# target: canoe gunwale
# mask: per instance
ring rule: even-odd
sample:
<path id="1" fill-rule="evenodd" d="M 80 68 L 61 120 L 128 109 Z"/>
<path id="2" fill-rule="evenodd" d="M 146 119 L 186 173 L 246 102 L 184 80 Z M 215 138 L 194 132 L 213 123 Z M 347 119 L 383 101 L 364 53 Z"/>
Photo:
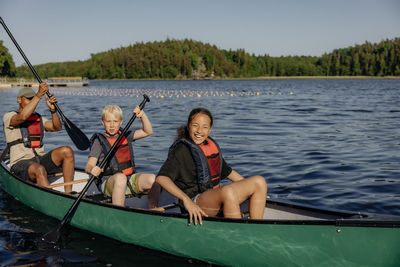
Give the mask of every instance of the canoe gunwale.
<path id="1" fill-rule="evenodd" d="M 301 205 L 287 201 L 281 201 L 271 200 L 267 199 L 266 204 L 268 207 L 268 204 L 294 208 L 308 211 L 324 213 L 324 214 L 335 215 L 341 218 L 335 219 L 314 220 L 268 219 L 257 220 L 249 219 L 235 219 L 219 217 L 204 217 L 203 221 L 209 221 L 229 223 L 262 224 L 289 225 L 331 225 L 341 227 L 351 226 L 352 227 L 373 227 L 396 228 L 400 228 L 400 216 L 363 213 L 363 214 L 353 212 L 333 210 L 331 209 L 323 209 L 305 205 Z M 131 212 L 166 217 L 170 217 L 188 219 L 187 214 L 171 213 L 153 210 L 131 207 L 125 207 L 115 206 L 111 204 L 99 202 L 86 197 L 83 197 L 81 201 L 110 209 L 116 209 Z M 44 193 L 56 195 L 64 198 L 75 199 L 77 198 L 74 196 L 68 195 L 59 191 L 39 186 L 16 176 L 10 172 L 8 167 L 6 167 L 4 162 L 1 162 L 1 166 L 7 173 L 11 177 L 29 186 L 44 192 Z M 85 171 L 76 167 L 75 171 Z M 8 193 L 3 187 L 2 190 Z"/>

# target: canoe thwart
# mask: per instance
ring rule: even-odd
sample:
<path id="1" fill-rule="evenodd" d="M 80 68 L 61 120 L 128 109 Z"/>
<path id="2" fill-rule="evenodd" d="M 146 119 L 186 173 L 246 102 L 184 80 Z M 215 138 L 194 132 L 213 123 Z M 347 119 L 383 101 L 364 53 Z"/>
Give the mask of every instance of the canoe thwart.
<path id="1" fill-rule="evenodd" d="M 83 183 L 88 181 L 90 179 L 81 179 L 83 180 L 79 180 L 68 182 L 62 183 L 52 184 L 48 186 L 45 187 L 52 189 L 53 188 L 69 185 Z"/>

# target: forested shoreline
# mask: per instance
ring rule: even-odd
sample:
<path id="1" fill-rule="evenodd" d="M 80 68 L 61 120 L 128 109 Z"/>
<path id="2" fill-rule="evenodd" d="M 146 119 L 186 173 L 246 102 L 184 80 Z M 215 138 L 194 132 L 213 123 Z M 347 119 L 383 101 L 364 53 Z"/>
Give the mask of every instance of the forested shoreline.
<path id="1" fill-rule="evenodd" d="M 220 49 L 213 45 L 189 39 L 181 40 L 169 39 L 159 42 L 136 43 L 126 47 L 122 47 L 91 55 L 90 59 L 83 61 L 48 63 L 34 66 L 42 78 L 57 76 L 79 76 L 91 79 L 217 79 L 270 77 L 329 76 L 366 76 L 371 77 L 400 76 L 400 38 L 382 40 L 378 43 L 366 43 L 336 50 L 318 57 L 310 56 L 290 56 L 272 57 L 268 55 L 251 55 L 242 49 L 230 50 Z M 33 77 L 26 64 L 16 68 L 12 58 L 0 40 L 0 76 L 13 77 Z"/>

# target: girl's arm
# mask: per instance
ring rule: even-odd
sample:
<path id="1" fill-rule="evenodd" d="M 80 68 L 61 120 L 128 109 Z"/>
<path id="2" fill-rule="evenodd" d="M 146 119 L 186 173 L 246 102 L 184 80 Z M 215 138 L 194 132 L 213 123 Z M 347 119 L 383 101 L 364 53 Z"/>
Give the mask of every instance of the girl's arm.
<path id="1" fill-rule="evenodd" d="M 231 180 L 233 182 L 239 181 L 245 178 L 242 176 L 234 170 L 232 168 L 232 171 L 228 176 L 227 178 Z"/>

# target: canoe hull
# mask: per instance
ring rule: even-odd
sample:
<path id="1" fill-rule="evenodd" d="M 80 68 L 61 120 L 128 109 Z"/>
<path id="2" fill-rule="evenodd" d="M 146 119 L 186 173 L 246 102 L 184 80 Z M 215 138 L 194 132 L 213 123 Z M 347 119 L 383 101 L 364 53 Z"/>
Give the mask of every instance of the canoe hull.
<path id="1" fill-rule="evenodd" d="M 400 266 L 400 229 L 396 221 L 392 227 L 374 227 L 369 224 L 364 227 L 359 225 L 351 226 L 341 226 L 336 222 L 326 221 L 309 223 L 288 221 L 276 222 L 266 220 L 256 221 L 249 221 L 212 218 L 206 219 L 201 226 L 188 225 L 187 219 L 181 215 L 164 213 L 130 208 L 120 208 L 107 204 L 102 204 L 87 200 L 83 200 L 79 205 L 71 221 L 73 226 L 125 242 L 165 252 L 179 256 L 198 259 L 204 261 L 222 265 L 237 266 L 294 266 L 298 265 L 321 266 L 355 266 L 359 265 L 372 266 Z M 26 205 L 38 211 L 61 220 L 73 202 L 74 198 L 51 190 L 38 187 L 14 177 L 2 166 L 0 170 L 0 185 L 7 192 Z"/>

